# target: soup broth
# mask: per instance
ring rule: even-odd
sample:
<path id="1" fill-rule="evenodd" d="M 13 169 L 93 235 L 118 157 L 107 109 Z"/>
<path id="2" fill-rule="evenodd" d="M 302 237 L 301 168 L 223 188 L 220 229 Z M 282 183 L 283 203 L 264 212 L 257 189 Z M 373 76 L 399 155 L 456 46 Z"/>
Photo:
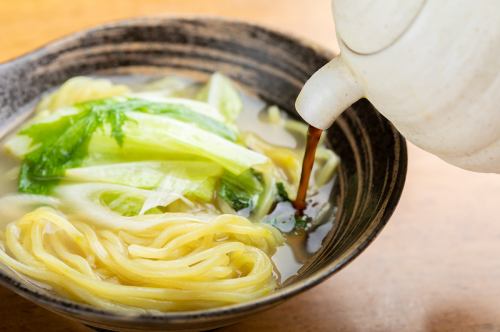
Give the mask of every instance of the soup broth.
<path id="1" fill-rule="evenodd" d="M 75 300 L 113 310 L 151 310 L 170 311 L 200 309 L 245 301 L 268 294 L 294 276 L 320 248 L 322 241 L 332 226 L 335 207 L 330 202 L 338 159 L 325 140 L 320 140 L 303 215 L 298 216 L 292 204 L 297 192 L 307 127 L 281 110 L 240 89 L 226 77 L 215 73 L 209 81 L 201 83 L 178 77 L 155 78 L 138 76 L 85 78 L 74 78 L 40 100 L 30 121 L 3 138 L 0 162 L 0 218 L 2 247 L 0 261 L 29 280 L 45 285 L 57 293 Z M 85 120 L 83 133 L 103 122 L 85 141 L 82 137 L 72 137 L 58 125 L 73 128 Z M 58 144 L 75 157 L 61 165 L 51 165 Z M 67 136 L 51 138 L 45 127 L 61 121 L 54 129 Z M 266 276 L 268 255 L 272 266 L 272 276 Z M 70 147 L 63 146 L 72 140 L 77 142 Z M 32 138 L 28 143 L 23 135 Z"/>

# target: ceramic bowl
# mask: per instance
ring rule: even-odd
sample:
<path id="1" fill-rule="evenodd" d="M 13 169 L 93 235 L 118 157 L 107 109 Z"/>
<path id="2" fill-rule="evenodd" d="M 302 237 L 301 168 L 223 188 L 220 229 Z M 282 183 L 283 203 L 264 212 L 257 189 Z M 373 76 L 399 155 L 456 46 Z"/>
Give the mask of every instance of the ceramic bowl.
<path id="1" fill-rule="evenodd" d="M 115 75 L 130 74 L 162 75 L 175 73 L 203 80 L 216 70 L 231 77 L 247 90 L 272 104 L 276 104 L 296 118 L 294 102 L 302 85 L 310 75 L 332 58 L 331 53 L 294 37 L 251 24 L 211 18 L 144 18 L 109 24 L 69 36 L 0 66 L 0 127 L 5 130 L 26 115 L 27 109 L 22 107 L 36 99 L 47 90 L 76 75 L 89 74 Z M 316 285 L 340 270 L 362 252 L 379 233 L 390 217 L 399 199 L 405 181 L 407 158 L 405 141 L 388 120 L 378 113 L 366 99 L 356 103 L 339 118 L 328 132 L 328 140 L 342 160 L 331 201 L 337 208 L 333 218 L 334 226 L 324 240 L 320 249 L 289 283 L 272 294 L 254 301 L 210 310 L 130 316 L 117 314 L 65 299 L 35 286 L 20 281 L 16 275 L 4 268 L 0 269 L 0 284 L 35 303 L 61 315 L 101 329 L 137 331 L 174 330 L 206 330 L 233 323 L 257 312 L 268 309 Z"/>

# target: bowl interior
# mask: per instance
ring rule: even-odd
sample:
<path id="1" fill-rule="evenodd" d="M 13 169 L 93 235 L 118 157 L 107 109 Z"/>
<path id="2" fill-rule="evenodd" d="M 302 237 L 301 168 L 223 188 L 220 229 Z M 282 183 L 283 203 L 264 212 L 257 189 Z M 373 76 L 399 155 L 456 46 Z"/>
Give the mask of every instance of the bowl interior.
<path id="1" fill-rule="evenodd" d="M 116 75 L 139 74 L 156 76 L 174 74 L 204 80 L 214 71 L 220 71 L 229 76 L 250 92 L 268 102 L 279 106 L 295 117 L 294 102 L 301 87 L 308 77 L 331 58 L 331 54 L 292 37 L 249 24 L 216 19 L 193 19 L 149 18 L 111 24 L 65 38 L 9 63 L 0 65 L 0 122 L 5 132 L 26 115 L 27 109 L 22 107 L 36 99 L 40 94 L 74 76 L 85 74 Z M 117 315 L 63 299 L 34 286 L 22 282 L 12 273 L 3 269 L 0 273 L 0 282 L 21 295 L 49 309 L 91 325 L 111 329 L 144 330 L 164 330 L 207 329 L 231 323 L 247 315 L 270 307 L 320 282 L 340 269 L 362 251 L 380 231 L 392 213 L 400 196 L 406 172 L 406 146 L 404 140 L 388 121 L 379 114 L 367 100 L 360 100 L 342 115 L 328 131 L 328 139 L 341 160 L 338 177 L 331 200 L 338 208 L 332 217 L 334 224 L 317 253 L 282 289 L 269 296 L 250 303 L 203 311 L 131 317 Z"/>

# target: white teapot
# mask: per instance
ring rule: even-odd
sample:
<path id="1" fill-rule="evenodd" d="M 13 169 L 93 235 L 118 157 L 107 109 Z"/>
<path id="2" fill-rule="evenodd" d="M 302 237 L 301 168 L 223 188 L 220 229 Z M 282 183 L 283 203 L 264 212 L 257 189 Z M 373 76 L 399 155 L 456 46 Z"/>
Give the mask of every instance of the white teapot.
<path id="1" fill-rule="evenodd" d="M 314 74 L 305 85 L 296 103 L 297 110 L 307 123 L 325 130 L 350 105 L 364 96 L 410 141 L 450 163 L 469 170 L 500 173 L 500 0 L 333 0 L 333 8 L 341 54 Z"/>

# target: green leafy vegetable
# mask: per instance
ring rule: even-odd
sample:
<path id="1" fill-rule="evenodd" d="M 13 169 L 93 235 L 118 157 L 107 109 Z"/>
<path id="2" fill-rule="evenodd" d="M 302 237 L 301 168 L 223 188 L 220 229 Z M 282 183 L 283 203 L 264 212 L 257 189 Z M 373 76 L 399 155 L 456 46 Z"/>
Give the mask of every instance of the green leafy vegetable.
<path id="1" fill-rule="evenodd" d="M 120 148 L 125 155 L 129 153 L 140 154 L 141 150 L 154 151 L 154 156 L 170 153 L 173 157 L 181 155 L 185 158 L 194 158 L 212 161 L 223 167 L 234 174 L 239 174 L 256 165 L 270 162 L 267 157 L 221 137 L 210 132 L 168 117 L 136 112 L 130 112 L 126 114 L 130 120 L 124 125 L 125 140 L 122 148 Z M 116 143 L 95 138 L 96 144 L 102 145 L 106 144 L 105 148 L 107 153 L 111 152 L 113 143 L 117 149 Z M 96 132 L 96 136 L 101 134 Z"/>
<path id="2" fill-rule="evenodd" d="M 208 82 L 197 95 L 197 99 L 200 100 L 205 101 L 214 106 L 215 106 L 228 122 L 234 122 L 243 109 L 243 105 L 238 92 L 229 78 L 219 73 L 214 73 Z"/>
<path id="3" fill-rule="evenodd" d="M 107 207 L 111 210 L 123 216 L 137 216 L 141 211 L 143 207 L 145 199 L 144 197 L 137 196 L 132 192 L 114 192 L 104 192 L 99 195 L 98 199 L 100 204 Z M 155 208 L 146 211 L 149 213 L 162 213 L 161 209 Z"/>
<path id="4" fill-rule="evenodd" d="M 290 201 L 290 199 L 284 185 L 284 183 L 280 182 L 276 183 L 276 184 L 278 199 L 280 201 Z"/>
<path id="5" fill-rule="evenodd" d="M 295 218 L 295 228 L 296 230 L 301 229 L 307 229 L 309 226 L 312 220 L 312 218 L 306 215 L 295 215 L 294 220 Z"/>
<path id="6" fill-rule="evenodd" d="M 78 105 L 82 112 L 62 117 L 55 121 L 37 123 L 21 131 L 20 135 L 26 135 L 32 139 L 32 144 L 38 144 L 37 148 L 26 154 L 21 165 L 18 183 L 19 192 L 42 194 L 47 194 L 50 190 L 60 179 L 64 174 L 65 169 L 80 165 L 87 154 L 88 145 L 92 134 L 106 123 L 112 127 L 112 136 L 120 145 L 123 140 L 123 134 L 122 127 L 126 119 L 121 110 L 103 110 L 100 103 L 94 102 Z"/>
<path id="7" fill-rule="evenodd" d="M 109 125 L 110 130 L 109 135 L 117 142 L 118 146 L 122 146 L 125 138 L 124 127 L 125 123 L 129 118 L 126 113 L 145 113 L 173 119 L 195 125 L 199 128 L 215 134 L 226 139 L 234 141 L 236 137 L 235 131 L 225 124 L 210 117 L 191 110 L 184 106 L 176 104 L 161 103 L 144 100 L 119 97 L 86 102 L 75 105 L 76 112 L 60 116 L 53 116 L 52 121 L 39 121 L 22 130 L 19 135 L 31 138 L 30 150 L 26 151 L 21 167 L 18 186 L 19 191 L 40 194 L 47 194 L 63 175 L 65 169 L 79 166 L 88 155 L 89 143 L 97 129 Z M 196 137 L 202 146 L 204 142 L 213 143 L 208 149 L 224 149 L 224 144 L 215 141 L 202 132 L 195 132 Z M 158 128 L 155 132 L 176 128 L 169 137 L 176 136 L 182 137 L 191 135 L 181 130 L 192 131 L 191 127 L 182 129 L 174 123 L 169 123 L 168 127 Z M 190 146 L 192 135 L 178 147 L 178 151 Z M 148 119 L 144 121 L 151 125 L 157 123 L 158 118 Z M 152 129 L 147 127 L 141 126 L 145 130 Z M 153 136 L 147 140 L 156 140 Z"/>
<path id="8" fill-rule="evenodd" d="M 230 127 L 223 123 L 209 116 L 193 111 L 186 106 L 179 104 L 157 102 L 133 98 L 123 100 L 111 99 L 109 106 L 115 109 L 119 109 L 125 111 L 131 111 L 162 115 L 184 122 L 193 124 L 200 128 L 214 133 L 229 140 L 234 141 L 236 140 L 237 136 L 236 132 Z"/>
<path id="9" fill-rule="evenodd" d="M 261 175 L 252 169 L 249 169 L 237 176 L 229 172 L 225 172 L 221 180 L 218 191 L 218 195 L 232 207 L 236 211 L 248 208 L 252 209 L 255 205 L 258 199 L 259 195 L 263 190 Z"/>
<path id="10" fill-rule="evenodd" d="M 138 162 L 124 162 L 67 169 L 65 173 L 65 179 L 69 181 L 78 182 L 100 182 L 118 184 L 147 189 L 156 188 L 167 173 L 178 172 L 182 171 L 186 178 L 196 181 L 204 180 L 209 177 L 219 177 L 223 172 L 223 168 L 213 162 L 201 161 L 140 161 Z"/>
<path id="11" fill-rule="evenodd" d="M 285 233 L 289 233 L 293 231 L 303 230 L 307 229 L 310 225 L 312 218 L 307 215 L 299 214 L 293 205 L 291 201 L 283 201 L 277 203 L 273 210 L 264 218 L 263 222 L 271 225 L 277 228 L 281 231 Z"/>
<path id="12" fill-rule="evenodd" d="M 222 175 L 223 171 L 222 167 L 212 162 L 200 161 L 175 161 L 161 162 L 149 161 L 147 162 L 131 162 L 92 166 L 67 169 L 65 173 L 65 180 L 75 182 L 94 182 L 124 185 L 138 188 L 149 189 L 158 188 L 161 184 L 168 189 L 161 190 L 168 191 L 206 202 L 210 201 L 213 197 L 216 178 Z"/>

